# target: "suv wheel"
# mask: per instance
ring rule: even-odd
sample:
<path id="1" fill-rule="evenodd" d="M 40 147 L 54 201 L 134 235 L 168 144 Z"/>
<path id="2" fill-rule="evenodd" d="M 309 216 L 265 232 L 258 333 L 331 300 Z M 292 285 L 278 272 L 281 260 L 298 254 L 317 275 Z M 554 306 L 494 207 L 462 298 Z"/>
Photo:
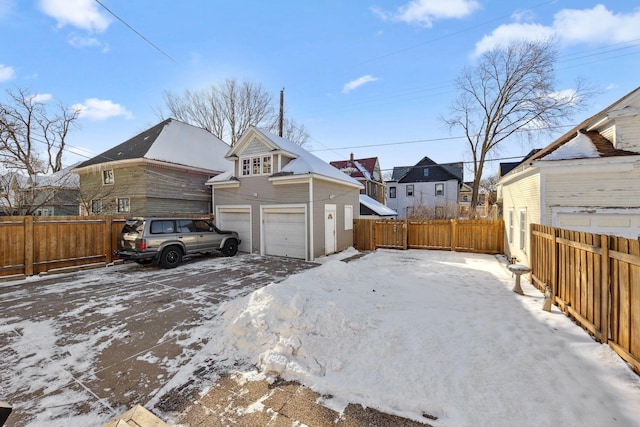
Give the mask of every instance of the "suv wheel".
<path id="1" fill-rule="evenodd" d="M 228 239 L 225 243 L 222 250 L 223 255 L 230 257 L 230 256 L 234 256 L 237 254 L 238 248 L 238 244 L 236 240 L 234 239 Z"/>
<path id="2" fill-rule="evenodd" d="M 171 246 L 164 249 L 160 257 L 159 262 L 162 267 L 167 268 L 175 268 L 181 263 L 182 259 L 182 252 L 180 248 L 176 246 Z"/>

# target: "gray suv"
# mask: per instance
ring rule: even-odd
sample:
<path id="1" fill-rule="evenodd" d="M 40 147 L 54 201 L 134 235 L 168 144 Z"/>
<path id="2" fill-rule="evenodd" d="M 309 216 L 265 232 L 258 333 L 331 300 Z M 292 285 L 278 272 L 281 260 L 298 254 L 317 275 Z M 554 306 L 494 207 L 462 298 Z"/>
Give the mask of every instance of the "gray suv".
<path id="1" fill-rule="evenodd" d="M 126 222 L 118 238 L 118 248 L 114 253 L 120 258 L 126 260 L 132 260 L 140 264 L 156 263 L 165 268 L 173 268 L 179 265 L 184 257 L 196 254 L 204 254 L 218 251 L 227 256 L 234 256 L 237 252 L 240 241 L 237 232 L 219 230 L 216 226 L 207 220 L 201 219 L 175 218 L 129 218 Z"/>

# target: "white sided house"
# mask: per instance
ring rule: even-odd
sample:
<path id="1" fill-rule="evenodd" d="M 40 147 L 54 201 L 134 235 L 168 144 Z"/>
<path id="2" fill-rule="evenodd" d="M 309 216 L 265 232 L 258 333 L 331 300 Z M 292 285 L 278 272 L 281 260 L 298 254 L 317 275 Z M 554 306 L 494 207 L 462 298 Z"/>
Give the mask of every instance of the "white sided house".
<path id="1" fill-rule="evenodd" d="M 213 205 L 217 226 L 223 229 L 231 229 L 238 232 L 242 241 L 239 249 L 246 252 L 313 260 L 318 257 L 343 250 L 353 245 L 353 219 L 359 216 L 359 193 L 362 186 L 359 182 L 308 152 L 293 142 L 252 126 L 227 153 L 226 158 L 233 162 L 233 170 L 208 180 L 207 185 L 211 185 Z"/>
<path id="2" fill-rule="evenodd" d="M 585 121 L 505 174 L 498 182 L 498 199 L 502 201 L 509 256 L 514 257 L 521 263 L 529 264 L 529 225 L 535 223 L 584 232 L 614 235 L 635 239 L 640 238 L 640 87 L 613 104 Z"/>

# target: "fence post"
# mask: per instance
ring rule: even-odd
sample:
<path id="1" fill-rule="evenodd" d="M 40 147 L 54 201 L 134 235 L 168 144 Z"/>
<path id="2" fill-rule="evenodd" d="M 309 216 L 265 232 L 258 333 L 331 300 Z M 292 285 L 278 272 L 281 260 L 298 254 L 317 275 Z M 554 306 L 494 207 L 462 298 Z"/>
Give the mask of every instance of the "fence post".
<path id="1" fill-rule="evenodd" d="M 112 236 L 112 216 L 105 216 L 105 221 L 104 246 L 106 253 L 105 263 L 110 264 L 113 260 Z"/>
<path id="2" fill-rule="evenodd" d="M 451 223 L 451 251 L 456 251 L 457 245 L 457 220 L 452 218 Z"/>
<path id="3" fill-rule="evenodd" d="M 34 254 L 34 249 L 33 245 L 34 237 L 33 216 L 24 216 L 24 268 L 26 276 L 32 276 L 34 272 L 33 268 Z"/>
<path id="4" fill-rule="evenodd" d="M 609 322 L 610 310 L 609 306 L 610 282 L 610 275 L 609 240 L 609 236 L 603 234 L 601 237 L 601 314 L 601 341 L 604 345 L 608 343 L 609 329 Z"/>
<path id="5" fill-rule="evenodd" d="M 402 240 L 403 238 L 403 249 L 406 250 L 408 249 L 408 220 L 404 220 L 403 223 L 403 232 L 402 230 L 403 235 Z"/>
<path id="6" fill-rule="evenodd" d="M 552 282 L 551 284 L 552 300 L 554 303 L 557 295 L 558 277 L 558 272 L 559 270 L 558 265 L 559 261 L 558 257 L 557 236 L 556 228 L 552 228 L 553 232 L 552 246 L 551 251 L 551 277 Z"/>

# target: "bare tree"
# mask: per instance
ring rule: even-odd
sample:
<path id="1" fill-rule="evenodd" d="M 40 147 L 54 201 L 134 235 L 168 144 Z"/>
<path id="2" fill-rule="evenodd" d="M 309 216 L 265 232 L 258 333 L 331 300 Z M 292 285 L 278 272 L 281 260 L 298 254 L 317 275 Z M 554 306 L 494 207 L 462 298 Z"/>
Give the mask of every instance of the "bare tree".
<path id="1" fill-rule="evenodd" d="M 273 98 L 262 85 L 246 81 L 240 82 L 234 79 L 227 79 L 223 84 L 196 91 L 186 91 L 181 96 L 167 91 L 163 93 L 165 105 L 172 117 L 205 129 L 223 140 L 228 141 L 233 146 L 244 132 L 251 126 L 261 127 L 273 132 L 277 131 L 279 116 L 273 105 Z M 291 119 L 285 119 L 285 127 L 283 136 L 301 145 L 307 142 L 309 136 L 303 126 L 298 125 Z M 164 114 L 160 112 L 160 116 L 164 119 Z"/>
<path id="2" fill-rule="evenodd" d="M 501 144 L 513 136 L 549 130 L 567 120 L 576 109 L 583 107 L 586 101 L 586 88 L 583 82 L 577 80 L 575 88 L 569 91 L 558 92 L 554 87 L 554 67 L 557 57 L 554 41 L 550 39 L 541 41 L 520 41 L 484 53 L 475 67 L 465 69 L 457 79 L 455 83 L 460 96 L 452 103 L 450 116 L 443 120 L 452 128 L 461 128 L 464 132 L 472 154 L 474 179 L 471 206 L 476 206 L 485 162 L 490 154 Z M 475 215 L 475 209 L 470 209 L 470 216 Z"/>
<path id="3" fill-rule="evenodd" d="M 59 104 L 56 112 L 51 113 L 47 107 L 46 99 L 23 89 L 16 89 L 7 91 L 9 97 L 7 102 L 0 102 L 0 164 L 4 169 L 23 171 L 29 176 L 62 170 L 62 158 L 65 148 L 68 132 L 78 117 L 79 111 L 69 109 Z"/>

